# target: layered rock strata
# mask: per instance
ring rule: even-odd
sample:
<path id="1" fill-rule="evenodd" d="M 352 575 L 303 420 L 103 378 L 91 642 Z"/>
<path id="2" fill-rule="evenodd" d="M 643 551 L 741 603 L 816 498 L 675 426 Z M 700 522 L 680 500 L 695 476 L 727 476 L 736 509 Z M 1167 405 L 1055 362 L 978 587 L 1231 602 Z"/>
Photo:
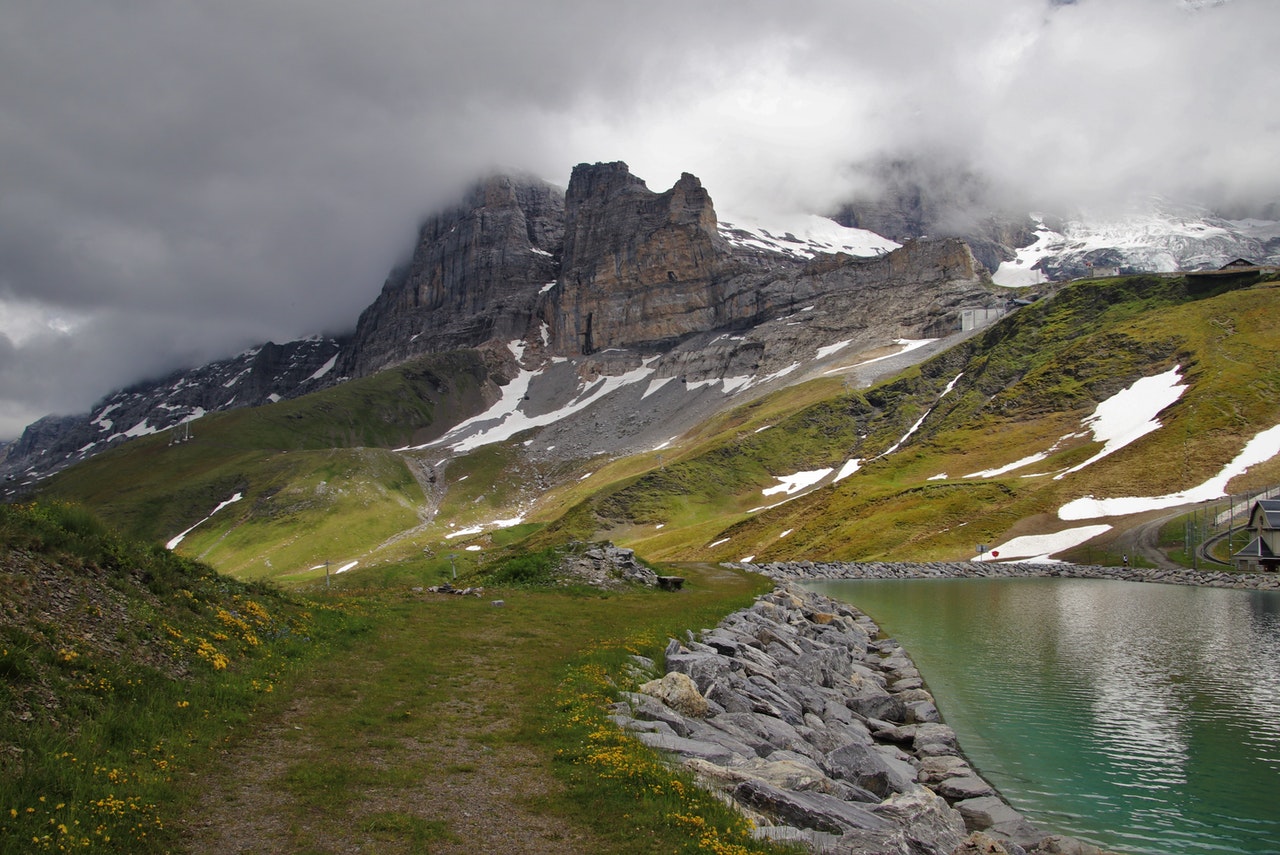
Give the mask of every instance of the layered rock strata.
<path id="1" fill-rule="evenodd" d="M 687 173 L 666 193 L 654 193 L 622 163 L 580 165 L 574 169 L 566 196 L 564 253 L 560 280 L 548 295 L 543 313 L 551 352 L 567 356 L 588 354 L 612 348 L 668 349 L 703 332 L 745 330 L 820 302 L 846 319 L 846 330 L 891 318 L 904 333 L 928 338 L 955 329 L 958 306 L 984 304 L 991 299 L 984 286 L 986 275 L 967 246 L 959 240 L 916 241 L 883 256 L 864 258 L 834 253 L 808 261 L 731 246 L 721 235 L 712 200 L 697 178 Z"/>
<path id="2" fill-rule="evenodd" d="M 969 766 L 908 656 L 895 641 L 881 637 L 878 626 L 856 609 L 813 593 L 783 586 L 711 629 L 667 645 L 664 672 L 625 697 L 614 709 L 614 720 L 652 748 L 675 755 L 708 786 L 725 794 L 756 820 L 762 837 L 803 841 L 819 852 L 894 855 L 948 855 L 964 846 L 969 832 L 984 831 L 1006 852 L 1098 851 L 1075 841 L 1070 851 L 1015 812 Z M 637 658 L 637 666 L 656 674 L 652 662 Z"/>
<path id="3" fill-rule="evenodd" d="M 351 346 L 344 351 L 339 367 L 346 376 L 364 376 L 422 353 L 477 346 L 489 340 L 510 341 L 527 335 L 543 290 L 557 279 L 564 232 L 565 200 L 559 188 L 530 177 L 494 176 L 474 186 L 457 206 L 431 217 L 422 225 L 411 261 L 391 274 L 374 302 L 361 314 Z"/>

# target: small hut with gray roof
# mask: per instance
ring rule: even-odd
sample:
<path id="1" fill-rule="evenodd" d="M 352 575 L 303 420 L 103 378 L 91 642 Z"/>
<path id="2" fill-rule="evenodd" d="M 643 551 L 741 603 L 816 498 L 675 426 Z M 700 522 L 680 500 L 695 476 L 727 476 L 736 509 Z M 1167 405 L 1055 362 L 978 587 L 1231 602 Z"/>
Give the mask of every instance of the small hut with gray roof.
<path id="1" fill-rule="evenodd" d="M 1248 528 L 1255 533 L 1254 539 L 1243 549 L 1233 556 L 1237 569 L 1247 572 L 1280 571 L 1280 499 L 1263 499 L 1255 502 L 1250 514 Z"/>

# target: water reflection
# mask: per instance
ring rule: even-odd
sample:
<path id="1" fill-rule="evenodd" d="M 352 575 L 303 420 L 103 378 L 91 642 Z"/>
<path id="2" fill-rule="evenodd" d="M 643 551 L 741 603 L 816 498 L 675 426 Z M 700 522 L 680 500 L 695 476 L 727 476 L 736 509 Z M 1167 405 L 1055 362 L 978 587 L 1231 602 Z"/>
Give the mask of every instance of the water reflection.
<path id="1" fill-rule="evenodd" d="M 1085 580 L 1032 580 L 966 580 L 862 581 L 813 586 L 864 609 L 907 645 L 972 761 L 1025 813 L 1047 825 L 1131 853 L 1280 852 L 1280 639 L 1280 594 Z"/>

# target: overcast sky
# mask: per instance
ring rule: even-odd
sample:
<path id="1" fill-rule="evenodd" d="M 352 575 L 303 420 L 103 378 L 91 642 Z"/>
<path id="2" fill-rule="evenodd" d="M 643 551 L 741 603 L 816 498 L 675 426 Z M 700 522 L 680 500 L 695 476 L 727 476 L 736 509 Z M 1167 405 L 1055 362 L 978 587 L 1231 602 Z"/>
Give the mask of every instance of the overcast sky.
<path id="1" fill-rule="evenodd" d="M 1280 200 L 1280 50 L 1280 3 L 1275 0 L 662 0 L 416 0 L 245 0 L 0 0 L 0 438 L 13 437 L 41 414 L 83 412 L 105 393 L 140 378 L 235 353 L 250 345 L 351 328 L 392 266 L 410 250 L 421 218 L 454 200 L 464 184 L 497 168 L 519 168 L 564 185 L 575 163 L 623 160 L 655 190 L 665 190 L 686 170 L 700 176 L 722 215 L 828 210 L 856 189 L 857 163 L 881 156 L 922 156 L 985 173 L 1006 198 L 1042 207 L 1139 192 L 1255 202 Z"/>

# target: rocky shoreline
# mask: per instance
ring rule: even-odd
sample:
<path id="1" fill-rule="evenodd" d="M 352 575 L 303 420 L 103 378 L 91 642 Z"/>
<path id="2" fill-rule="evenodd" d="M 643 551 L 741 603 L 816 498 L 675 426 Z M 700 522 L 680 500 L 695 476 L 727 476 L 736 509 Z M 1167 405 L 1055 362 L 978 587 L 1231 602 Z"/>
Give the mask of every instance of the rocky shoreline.
<path id="1" fill-rule="evenodd" d="M 636 676 L 644 681 L 638 692 L 626 693 L 613 710 L 613 719 L 652 748 L 676 756 L 706 786 L 723 794 L 755 820 L 760 837 L 803 842 L 816 852 L 846 855 L 1022 855 L 1028 853 L 1098 855 L 1096 846 L 1040 830 L 1011 808 L 969 765 L 906 652 L 857 609 L 785 582 L 747 608 L 726 617 L 718 626 L 668 643 L 663 665 L 635 656 Z M 806 573 L 804 578 L 837 578 Z"/>
<path id="2" fill-rule="evenodd" d="M 1052 563 L 938 562 L 934 563 L 860 562 L 778 562 L 761 564 L 739 563 L 732 566 L 763 574 L 777 581 L 864 579 L 1058 577 L 1067 578 L 1086 578 L 1259 590 L 1280 590 L 1280 573 L 1243 573 L 1205 570 L 1136 568 Z"/>

